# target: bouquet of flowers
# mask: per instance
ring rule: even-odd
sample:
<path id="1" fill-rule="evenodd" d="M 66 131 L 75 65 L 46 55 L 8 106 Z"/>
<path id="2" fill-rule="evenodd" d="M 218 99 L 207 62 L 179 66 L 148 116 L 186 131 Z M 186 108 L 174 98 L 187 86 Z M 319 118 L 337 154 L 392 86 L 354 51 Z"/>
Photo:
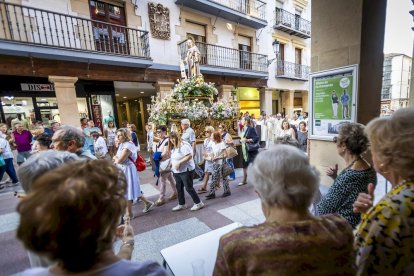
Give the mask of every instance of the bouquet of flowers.
<path id="1" fill-rule="evenodd" d="M 203 76 L 199 74 L 199 76 L 181 80 L 177 80 L 177 84 L 173 87 L 173 94 L 176 95 L 177 99 L 181 100 L 187 97 L 212 97 L 218 94 L 218 90 L 215 88 L 214 83 L 208 83 L 204 82 Z"/>
<path id="2" fill-rule="evenodd" d="M 186 117 L 191 120 L 197 120 L 206 119 L 210 116 L 209 115 L 208 109 L 204 103 L 199 101 L 197 99 L 188 104 L 188 107 L 185 113 L 186 113 Z"/>
<path id="3" fill-rule="evenodd" d="M 236 103 L 232 101 L 222 100 L 223 101 L 214 102 L 211 107 L 210 110 L 210 114 L 211 118 L 218 119 L 226 119 L 236 117 L 238 112 L 238 108 L 237 103 Z"/>

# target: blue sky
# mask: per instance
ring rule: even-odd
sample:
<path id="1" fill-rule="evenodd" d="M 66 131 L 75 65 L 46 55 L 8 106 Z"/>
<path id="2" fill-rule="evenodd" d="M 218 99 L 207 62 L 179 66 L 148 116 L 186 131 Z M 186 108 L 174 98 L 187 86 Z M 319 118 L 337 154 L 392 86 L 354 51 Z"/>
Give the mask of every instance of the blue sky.
<path id="1" fill-rule="evenodd" d="M 412 57 L 413 49 L 414 32 L 411 28 L 414 26 L 413 22 L 413 18 L 409 12 L 410 10 L 414 10 L 411 0 L 388 0 L 386 23 L 385 32 L 384 49 L 384 53 L 402 53 Z"/>

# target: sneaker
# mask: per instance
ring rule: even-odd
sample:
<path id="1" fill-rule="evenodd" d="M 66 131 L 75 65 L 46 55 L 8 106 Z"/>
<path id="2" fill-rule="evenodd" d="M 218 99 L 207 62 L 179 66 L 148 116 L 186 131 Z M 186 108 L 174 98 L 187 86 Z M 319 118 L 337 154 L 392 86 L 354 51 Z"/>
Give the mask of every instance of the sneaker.
<path id="1" fill-rule="evenodd" d="M 192 208 L 189 210 L 193 211 L 196 211 L 202 209 L 204 206 L 204 204 L 201 200 L 198 204 L 194 204 Z"/>
<path id="2" fill-rule="evenodd" d="M 161 199 L 158 199 L 155 203 L 156 206 L 161 206 L 165 204 L 166 203 L 165 200 L 160 198 Z"/>
<path id="3" fill-rule="evenodd" d="M 168 196 L 168 200 L 171 200 L 169 201 L 177 199 L 177 193 L 173 193 L 169 198 Z"/>
<path id="4" fill-rule="evenodd" d="M 9 178 L 5 180 L 0 182 L 0 184 L 5 184 L 10 183 L 13 181 Z"/>
<path id="5" fill-rule="evenodd" d="M 242 186 L 247 184 L 247 182 L 242 182 L 238 183 L 238 186 Z"/>
<path id="6" fill-rule="evenodd" d="M 15 182 L 17 183 L 11 183 L 6 186 L 8 187 L 12 187 L 21 185 L 20 184 L 20 182 Z"/>
<path id="7" fill-rule="evenodd" d="M 179 211 L 183 210 L 187 208 L 186 205 L 179 205 L 175 206 L 173 209 L 172 207 L 172 211 Z"/>
<path id="8" fill-rule="evenodd" d="M 155 203 L 150 201 L 150 203 L 149 201 L 146 205 L 145 203 L 145 207 L 142 212 L 145 213 L 149 212 L 150 211 L 154 208 L 155 204 Z"/>

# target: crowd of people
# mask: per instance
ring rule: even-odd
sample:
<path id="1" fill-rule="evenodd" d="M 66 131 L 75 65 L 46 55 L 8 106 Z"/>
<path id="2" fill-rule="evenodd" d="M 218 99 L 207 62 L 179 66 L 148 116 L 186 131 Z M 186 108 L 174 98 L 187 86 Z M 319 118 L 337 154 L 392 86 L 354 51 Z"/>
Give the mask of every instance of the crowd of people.
<path id="1" fill-rule="evenodd" d="M 243 163 L 243 177 L 239 185 L 252 184 L 261 201 L 265 222 L 255 226 L 239 228 L 221 237 L 213 275 L 311 274 L 336 275 L 410 275 L 414 273 L 414 222 L 414 128 L 411 122 L 414 117 L 414 107 L 396 111 L 392 116 L 374 119 L 366 127 L 356 123 L 345 123 L 333 140 L 338 154 L 345 162 L 345 167 L 340 173 L 335 163 L 325 173 L 335 181 L 326 195 L 321 197 L 319 172 L 310 164 L 300 132 L 306 132 L 307 121 L 295 114 L 291 121 L 278 115 L 269 117 L 263 115 L 258 121 L 244 113 L 240 121 L 239 135 L 241 146 L 239 153 Z M 26 271 L 23 275 L 37 275 L 83 273 L 106 275 L 148 275 L 166 275 L 166 271 L 154 262 L 129 262 L 133 248 L 133 230 L 128 221 L 133 218 L 132 203 L 138 199 L 144 203 L 144 213 L 169 201 L 178 200 L 172 212 L 187 209 L 185 191 L 190 195 L 193 205 L 190 210 L 197 211 L 206 207 L 199 194 L 206 193 L 205 201 L 214 199 L 218 190 L 223 186 L 223 198 L 231 195 L 229 180 L 235 177 L 226 167 L 234 168 L 230 151 L 236 144 L 223 125 L 206 127 L 202 151 L 204 171 L 194 159 L 197 151 L 195 134 L 188 119 L 181 122 L 182 134 L 163 126 L 147 127 L 147 149 L 152 151 L 150 161 L 159 185 L 160 195 L 156 202 L 149 201 L 140 191 L 139 176 L 136 166 L 139 149 L 135 126 L 131 125 L 116 129 L 114 122 L 102 131 L 86 120 L 81 121 L 81 127 L 57 126 L 44 133 L 26 133 L 24 127 L 18 124 L 12 135 L 8 135 L 6 126 L 0 124 L 0 150 L 4 159 L 0 172 L 8 172 L 12 183 L 21 183 L 26 193 L 17 209 L 21 218 L 17 235 L 27 249 L 32 266 L 43 266 Z M 375 206 L 373 198 L 377 172 L 382 175 L 392 184 L 392 188 Z M 16 144 L 20 167 L 16 176 L 13 166 L 12 142 Z M 122 241 L 121 252 L 114 254 L 112 244 L 117 235 Z M 266 137 L 266 146 L 262 146 L 261 123 L 273 138 Z M 194 188 L 195 173 L 204 181 L 199 189 Z M 50 145 L 54 151 L 43 148 L 47 141 L 46 135 L 50 135 Z M 364 153 L 370 148 L 372 163 L 364 158 Z M 166 191 L 169 185 L 173 193 L 167 198 Z M 36 153 L 26 145 L 29 141 L 32 148 L 36 143 Z M 104 145 L 113 149 L 103 150 Z"/>
<path id="2" fill-rule="evenodd" d="M 275 115 L 266 115 L 266 113 L 262 111 L 260 116 L 257 120 L 254 116 L 250 116 L 249 112 L 241 113 L 239 119 L 239 131 L 242 131 L 244 122 L 246 118 L 249 118 L 251 122 L 251 126 L 255 128 L 262 146 L 268 148 L 273 145 L 278 143 L 287 136 L 289 136 L 298 142 L 301 150 L 307 153 L 308 135 L 308 112 L 299 113 L 295 111 L 291 117 L 285 114 L 284 118 L 280 112 Z"/>

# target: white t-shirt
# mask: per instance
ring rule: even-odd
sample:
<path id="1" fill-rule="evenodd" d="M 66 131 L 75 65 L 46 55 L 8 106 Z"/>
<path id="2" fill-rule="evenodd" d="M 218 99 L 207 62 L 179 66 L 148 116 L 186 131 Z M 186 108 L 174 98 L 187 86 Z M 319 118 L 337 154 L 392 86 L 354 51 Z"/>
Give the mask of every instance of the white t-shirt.
<path id="1" fill-rule="evenodd" d="M 96 154 L 94 154 L 98 157 L 103 157 L 108 153 L 108 149 L 105 141 L 103 137 L 99 136 L 95 141 L 94 139 L 94 147 Z"/>
<path id="2" fill-rule="evenodd" d="M 3 157 L 3 159 L 8 159 L 13 158 L 13 154 L 12 152 L 8 141 L 2 137 L 0 137 L 0 149 L 4 150 L 3 151 L 2 155 Z"/>
<path id="3" fill-rule="evenodd" d="M 215 157 L 220 156 L 223 150 L 226 149 L 226 146 L 224 142 L 223 141 L 219 143 L 217 143 L 213 142 L 211 146 L 212 150 L 213 157 Z M 217 164 L 222 164 L 223 159 L 218 159 L 214 161 Z"/>
<path id="4" fill-rule="evenodd" d="M 188 171 L 191 171 L 195 169 L 195 165 L 193 157 L 188 161 L 180 166 L 178 170 L 177 171 L 175 167 L 178 162 L 184 157 L 188 155 L 192 156 L 193 152 L 193 150 L 190 144 L 184 141 L 183 141 L 181 146 L 180 148 L 176 148 L 171 151 L 171 159 L 172 169 L 173 173 L 180 173 Z"/>

